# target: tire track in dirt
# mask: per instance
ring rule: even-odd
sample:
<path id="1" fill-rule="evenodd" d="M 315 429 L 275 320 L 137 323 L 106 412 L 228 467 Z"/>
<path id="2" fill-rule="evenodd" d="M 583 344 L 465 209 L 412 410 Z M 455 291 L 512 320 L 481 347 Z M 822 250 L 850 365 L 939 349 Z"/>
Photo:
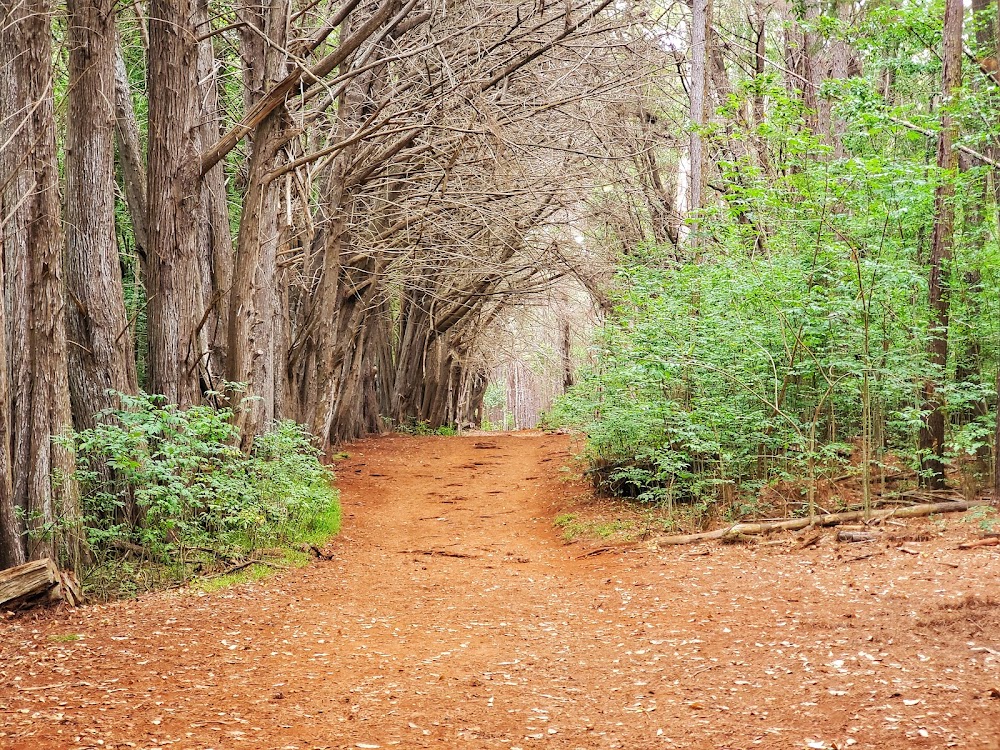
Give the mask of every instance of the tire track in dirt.
<path id="1" fill-rule="evenodd" d="M 567 438 L 527 433 L 484 437 L 434 438 L 383 437 L 358 443 L 338 469 L 344 507 L 344 532 L 334 544 L 335 560 L 214 595 L 164 594 L 72 612 L 24 615 L 0 623 L 0 747 L 25 748 L 423 748 L 689 748 L 918 747 L 998 747 L 1000 701 L 989 697 L 1000 663 L 987 651 L 970 651 L 967 632 L 923 628 L 928 613 L 968 599 L 1000 572 L 994 552 L 953 553 L 945 541 L 927 544 L 920 560 L 889 549 L 861 562 L 846 562 L 831 548 L 787 552 L 739 547 L 634 552 L 581 559 L 582 547 L 565 545 L 552 527 L 553 516 L 583 495 L 582 487 L 560 480 Z M 1000 642 L 998 623 L 982 618 L 973 634 L 986 646 Z M 71 643 L 52 639 L 75 633 L 84 637 Z"/>

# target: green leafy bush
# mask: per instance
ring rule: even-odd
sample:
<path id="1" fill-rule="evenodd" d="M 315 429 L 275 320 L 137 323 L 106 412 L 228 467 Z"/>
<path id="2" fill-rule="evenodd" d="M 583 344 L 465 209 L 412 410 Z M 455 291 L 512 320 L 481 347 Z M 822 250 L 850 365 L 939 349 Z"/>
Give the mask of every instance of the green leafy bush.
<path id="1" fill-rule="evenodd" d="M 213 559 L 240 556 L 269 545 L 289 544 L 318 531 L 334 533 L 339 525 L 339 506 L 330 471 L 323 466 L 306 430 L 293 422 L 277 422 L 268 433 L 256 438 L 248 455 L 241 452 L 231 409 L 200 405 L 181 410 L 160 396 L 119 394 L 121 408 L 98 415 L 98 425 L 69 437 L 77 454 L 82 514 L 92 560 L 96 566 L 131 555 L 168 566 L 204 565 L 206 551 Z"/>
<path id="2" fill-rule="evenodd" d="M 819 95 L 830 102 L 842 136 L 837 147 L 808 128 L 813 121 L 803 96 L 793 95 L 770 72 L 740 81 L 716 115 L 727 126 L 706 128 L 703 135 L 720 158 L 711 170 L 710 185 L 720 196 L 687 220 L 696 240 L 676 247 L 622 246 L 614 309 L 596 338 L 590 370 L 547 416 L 546 424 L 585 431 L 591 476 L 607 491 L 652 502 L 727 503 L 726 515 L 744 508 L 767 510 L 767 492 L 803 491 L 791 511 L 813 508 L 823 476 L 848 476 L 853 496 L 830 489 L 828 498 L 869 503 L 877 475 L 896 469 L 897 491 L 919 471 L 918 435 L 929 407 L 921 391 L 933 381 L 947 413 L 946 459 L 952 472 L 986 462 L 997 401 L 994 379 L 1000 357 L 996 333 L 1000 261 L 995 212 L 986 210 L 984 170 L 973 163 L 954 172 L 937 169 L 930 141 L 910 124 L 933 133 L 939 126 L 939 112 L 913 106 L 933 91 L 941 60 L 916 53 L 940 22 L 921 7 L 874 10 L 861 25 L 839 30 L 878 62 L 855 75 L 825 82 Z M 948 362 L 943 371 L 929 362 L 928 258 L 935 221 L 935 193 L 945 180 L 954 185 L 955 245 L 944 283 L 949 295 Z M 952 103 L 971 143 L 983 148 L 996 127 L 981 128 L 981 112 L 995 109 L 996 89 L 974 86 Z M 765 116 L 748 122 L 741 114 L 766 97 Z M 897 97 L 884 95 L 885 77 L 891 71 Z"/>
<path id="3" fill-rule="evenodd" d="M 594 481 L 609 493 L 649 502 L 690 502 L 708 505 L 722 499 L 747 501 L 768 483 L 857 470 L 861 441 L 866 438 L 873 467 L 889 453 L 917 467 L 916 434 L 920 426 L 919 391 L 929 367 L 925 356 L 923 306 L 912 290 L 921 288 L 920 272 L 909 259 L 893 257 L 869 258 L 863 264 L 863 289 L 859 292 L 850 254 L 835 245 L 817 252 L 776 254 L 765 258 L 732 257 L 668 270 L 639 266 L 619 274 L 617 307 L 601 329 L 594 348 L 595 364 L 547 416 L 547 426 L 567 426 L 587 433 L 586 454 Z M 981 424 L 952 429 L 951 452 L 970 452 L 985 436 Z M 987 391 L 980 383 L 950 383 L 951 405 L 956 409 Z"/>

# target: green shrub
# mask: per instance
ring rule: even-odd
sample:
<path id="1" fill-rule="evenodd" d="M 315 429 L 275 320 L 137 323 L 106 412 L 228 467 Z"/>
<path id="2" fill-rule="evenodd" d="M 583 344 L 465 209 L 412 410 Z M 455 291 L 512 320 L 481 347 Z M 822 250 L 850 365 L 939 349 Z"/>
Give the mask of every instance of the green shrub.
<path id="1" fill-rule="evenodd" d="M 305 429 L 289 420 L 274 424 L 269 432 L 256 438 L 248 455 L 241 452 L 231 409 L 204 405 L 180 409 L 160 396 L 119 394 L 121 408 L 98 415 L 98 425 L 69 437 L 77 454 L 82 514 L 93 568 L 137 556 L 171 570 L 168 578 L 184 577 L 214 561 L 245 557 L 257 549 L 335 533 L 339 526 L 339 506 L 332 473 L 322 465 Z"/>
<path id="2" fill-rule="evenodd" d="M 911 291 L 921 281 L 912 263 L 899 259 L 873 260 L 867 276 L 877 282 L 864 301 L 851 284 L 851 262 L 832 248 L 829 252 L 776 254 L 764 259 L 738 257 L 666 270 L 642 267 L 620 273 L 618 306 L 598 334 L 594 365 L 547 416 L 547 426 L 568 426 L 587 433 L 586 455 L 593 480 L 609 493 L 649 502 L 711 503 L 741 493 L 744 501 L 767 483 L 806 475 L 811 467 L 838 473 L 849 469 L 863 424 L 862 403 L 866 388 L 879 430 L 878 453 L 890 449 L 915 465 L 915 429 L 921 421 L 914 407 L 927 366 L 922 337 L 915 335 L 922 313 Z M 878 347 L 867 346 L 877 333 Z"/>

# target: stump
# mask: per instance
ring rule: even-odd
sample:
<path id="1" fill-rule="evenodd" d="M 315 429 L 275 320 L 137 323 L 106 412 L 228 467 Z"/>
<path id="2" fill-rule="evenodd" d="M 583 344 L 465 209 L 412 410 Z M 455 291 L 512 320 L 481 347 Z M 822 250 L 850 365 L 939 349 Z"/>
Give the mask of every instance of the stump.
<path id="1" fill-rule="evenodd" d="M 64 601 L 71 606 L 75 606 L 83 602 L 84 597 L 75 576 L 71 572 L 61 571 L 50 558 L 39 559 L 0 572 L 0 609 L 11 610 L 25 609 L 34 606 Z"/>

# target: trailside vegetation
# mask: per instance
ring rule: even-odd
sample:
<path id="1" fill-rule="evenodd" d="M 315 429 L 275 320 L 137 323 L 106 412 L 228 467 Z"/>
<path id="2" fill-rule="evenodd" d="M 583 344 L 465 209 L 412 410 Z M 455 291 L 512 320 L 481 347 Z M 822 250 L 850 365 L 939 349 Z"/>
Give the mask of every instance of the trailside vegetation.
<path id="1" fill-rule="evenodd" d="M 547 424 L 582 430 L 590 474 L 604 490 L 648 502 L 687 503 L 700 512 L 729 516 L 805 514 L 960 494 L 972 498 L 994 483 L 1000 263 L 996 166 L 999 81 L 965 45 L 994 52 L 996 19 L 987 5 L 963 19 L 961 3 L 949 2 L 872 8 L 850 18 L 815 15 L 802 21 L 812 54 L 847 56 L 844 69 L 814 86 L 809 75 L 796 79 L 769 58 L 767 46 L 735 53 L 754 65 L 734 73 L 708 124 L 696 130 L 718 157 L 707 178 L 718 199 L 696 205 L 688 249 L 656 241 L 621 246 L 609 313 L 599 330 L 584 377 L 549 412 Z"/>
<path id="2" fill-rule="evenodd" d="M 282 558 L 289 557 L 283 550 L 304 542 L 321 544 L 339 529 L 340 511 L 332 471 L 320 463 L 318 453 L 305 429 L 291 421 L 280 422 L 254 440 L 249 452 L 242 451 L 232 409 L 200 404 L 183 410 L 160 396 L 118 394 L 120 406 L 97 415 L 95 427 L 68 436 L 62 441 L 75 450 L 78 466 L 72 478 L 80 488 L 81 522 L 87 554 L 82 583 L 87 591 L 104 597 L 227 570 L 259 559 L 267 549 Z"/>

